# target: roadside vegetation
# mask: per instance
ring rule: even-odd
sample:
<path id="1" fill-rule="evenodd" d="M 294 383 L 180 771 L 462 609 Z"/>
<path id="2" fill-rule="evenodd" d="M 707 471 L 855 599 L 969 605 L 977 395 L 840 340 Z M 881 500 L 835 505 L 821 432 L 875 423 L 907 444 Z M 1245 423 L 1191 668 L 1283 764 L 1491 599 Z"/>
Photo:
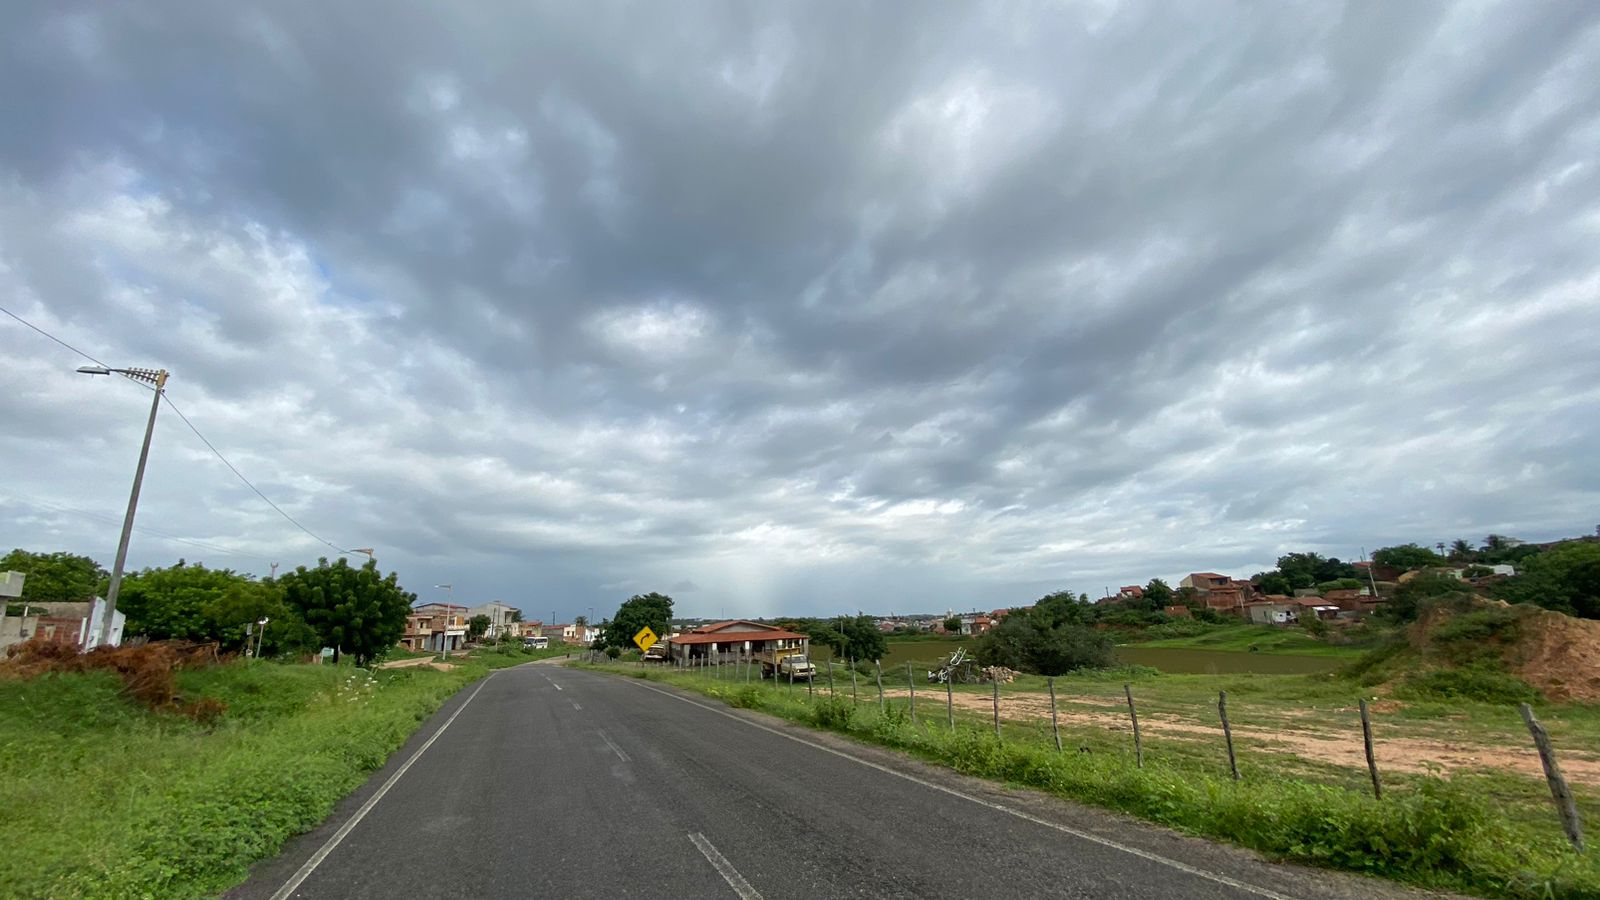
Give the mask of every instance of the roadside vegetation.
<path id="1" fill-rule="evenodd" d="M 806 687 L 741 681 L 737 667 L 711 674 L 602 663 L 599 669 L 671 683 L 744 707 L 896 749 L 968 774 L 1024 785 L 1263 852 L 1276 858 L 1382 876 L 1422 886 L 1493 896 L 1571 898 L 1600 896 L 1600 859 L 1571 852 L 1553 812 L 1536 757 L 1514 706 L 1434 693 L 1374 704 L 1385 796 L 1375 801 L 1363 760 L 1355 699 L 1367 690 L 1358 673 L 1313 676 L 1167 675 L 1136 667 L 1084 671 L 1054 678 L 1064 753 L 1055 750 L 1044 677 L 1025 675 L 1002 687 L 1001 737 L 994 736 L 991 684 L 954 687 L 955 729 L 947 725 L 945 689 L 915 670 L 917 723 L 911 722 L 904 670 L 885 674 L 886 706 L 880 711 L 874 680 L 858 677 L 852 703 L 849 670 L 835 666 L 832 692 L 825 675 L 808 694 Z M 1539 703 L 1539 711 L 1561 752 L 1587 822 L 1600 821 L 1600 707 Z M 1215 707 L 1219 690 L 1226 690 L 1242 780 L 1230 778 Z M 1144 768 L 1136 766 L 1123 693 L 1126 682 L 1137 698 L 1143 734 Z"/>
<path id="2" fill-rule="evenodd" d="M 174 672 L 178 696 L 185 705 L 202 704 L 216 714 L 199 719 L 176 711 L 156 711 L 130 697 L 125 683 L 111 671 L 70 672 L 25 678 L 0 677 L 0 847 L 0 892 L 11 898 L 212 897 L 242 880 L 253 862 L 274 855 L 285 840 L 320 823 L 337 801 L 361 784 L 446 698 L 493 669 L 566 653 L 565 646 L 540 651 L 503 646 L 453 658 L 447 671 L 426 665 L 388 670 L 239 660 Z"/>

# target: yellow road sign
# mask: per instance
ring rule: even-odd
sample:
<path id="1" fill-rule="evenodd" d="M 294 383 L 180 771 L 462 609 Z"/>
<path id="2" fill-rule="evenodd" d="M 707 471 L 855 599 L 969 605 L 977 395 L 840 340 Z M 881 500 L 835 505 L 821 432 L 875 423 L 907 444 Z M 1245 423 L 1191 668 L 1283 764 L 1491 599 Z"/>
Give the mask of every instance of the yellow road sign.
<path id="1" fill-rule="evenodd" d="M 643 627 L 637 634 L 633 636 L 633 642 L 643 651 L 648 651 L 658 640 L 656 634 L 648 627 Z"/>

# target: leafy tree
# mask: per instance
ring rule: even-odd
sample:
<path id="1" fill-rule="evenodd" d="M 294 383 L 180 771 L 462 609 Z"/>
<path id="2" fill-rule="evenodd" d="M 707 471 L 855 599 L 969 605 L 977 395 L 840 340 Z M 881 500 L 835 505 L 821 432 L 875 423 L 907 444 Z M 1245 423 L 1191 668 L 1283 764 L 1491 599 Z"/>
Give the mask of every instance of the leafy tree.
<path id="1" fill-rule="evenodd" d="M 579 615 L 574 618 L 574 626 L 580 629 L 585 628 L 588 624 L 588 617 L 584 615 Z"/>
<path id="2" fill-rule="evenodd" d="M 978 659 L 986 665 L 1001 665 L 1027 672 L 1046 675 L 1060 675 L 1077 669 L 1109 666 L 1112 661 L 1112 643 L 1110 637 L 1095 630 L 1087 624 L 1083 605 L 1069 592 L 1059 592 L 1040 599 L 1030 611 L 1012 613 L 979 639 L 975 648 Z"/>
<path id="3" fill-rule="evenodd" d="M 276 581 L 242 579 L 223 588 L 220 595 L 206 604 L 202 611 L 209 623 L 210 639 L 218 641 L 223 650 L 246 650 L 247 632 L 264 627 L 259 624 L 263 618 L 269 620 L 258 638 L 260 652 L 263 657 L 313 652 L 321 646 L 314 631 L 285 603 L 283 588 Z"/>
<path id="4" fill-rule="evenodd" d="M 511 609 L 510 621 L 516 623 L 521 623 L 523 620 L 523 612 L 519 609 Z"/>
<path id="5" fill-rule="evenodd" d="M 1358 573 L 1354 566 L 1335 558 L 1327 558 L 1313 552 L 1285 554 L 1278 559 L 1277 571 L 1287 579 L 1293 589 L 1310 588 L 1321 582 L 1348 577 L 1356 577 Z"/>
<path id="6" fill-rule="evenodd" d="M 613 618 L 603 624 L 600 635 L 596 642 L 597 649 L 610 647 L 623 648 L 632 646 L 632 638 L 641 628 L 648 627 L 659 635 L 665 632 L 672 615 L 673 599 L 666 595 L 652 592 L 644 595 L 635 595 L 621 605 Z"/>
<path id="7" fill-rule="evenodd" d="M 1340 590 L 1359 589 L 1367 586 L 1366 582 L 1358 578 L 1337 578 L 1330 581 L 1319 582 L 1315 588 L 1324 593 L 1331 590 Z"/>
<path id="8" fill-rule="evenodd" d="M 1144 598 L 1148 601 L 1151 608 L 1158 610 L 1174 603 L 1174 591 L 1164 580 L 1157 578 L 1152 578 L 1144 589 Z"/>
<path id="9" fill-rule="evenodd" d="M 1460 562 L 1471 561 L 1476 559 L 1477 554 L 1470 542 L 1464 539 L 1457 539 L 1452 542 L 1449 553 L 1449 560 Z"/>
<path id="10" fill-rule="evenodd" d="M 1483 542 L 1482 551 L 1486 553 L 1497 553 L 1509 549 L 1511 540 L 1505 536 L 1497 534 L 1488 534 Z"/>
<path id="11" fill-rule="evenodd" d="M 250 583 L 250 577 L 225 569 L 209 569 L 201 563 L 189 564 L 181 559 L 169 568 L 149 568 L 124 578 L 117 607 L 127 616 L 126 633 L 144 635 L 154 640 L 170 639 L 196 641 L 221 640 L 209 611 L 232 589 Z M 243 644 L 242 622 L 238 622 L 241 629 L 236 642 Z"/>
<path id="12" fill-rule="evenodd" d="M 1414 543 L 1410 543 L 1390 547 L 1380 548 L 1372 553 L 1372 562 L 1377 565 L 1406 570 L 1442 565 L 1446 560 L 1433 550 Z"/>
<path id="13" fill-rule="evenodd" d="M 961 619 L 956 616 L 950 616 L 944 620 L 943 624 L 944 630 L 948 633 L 959 633 L 961 629 Z"/>
<path id="14" fill-rule="evenodd" d="M 1600 544 L 1574 541 L 1559 545 L 1549 550 L 1522 560 L 1519 574 L 1495 586 L 1494 595 L 1513 603 L 1528 602 L 1573 615 L 1589 618 L 1600 618 Z"/>
<path id="15" fill-rule="evenodd" d="M 887 639 L 870 616 L 861 615 L 853 617 L 842 616 L 823 624 L 821 633 L 830 636 L 822 641 L 832 648 L 837 657 L 855 660 L 881 660 L 887 653 Z"/>
<path id="16" fill-rule="evenodd" d="M 336 663 L 344 651 L 355 654 L 357 665 L 366 666 L 380 658 L 396 644 L 404 632 L 406 619 L 417 597 L 399 587 L 396 574 L 381 577 L 373 559 L 354 569 L 344 557 L 332 564 L 322 557 L 314 570 L 302 566 L 281 578 L 287 604 L 298 612 L 324 645 L 334 648 Z"/>
<path id="17" fill-rule="evenodd" d="M 472 641 L 477 641 L 487 632 L 492 622 L 489 616 L 485 614 L 479 614 L 468 619 L 468 639 Z"/>
<path id="18" fill-rule="evenodd" d="M 15 571 L 26 575 L 20 600 L 37 603 L 64 602 L 78 602 L 91 600 L 101 588 L 101 583 L 108 579 L 108 574 L 93 558 L 63 552 L 47 553 L 30 552 L 18 548 L 0 558 L 0 571 Z"/>
<path id="19" fill-rule="evenodd" d="M 1292 594 L 1294 588 L 1287 577 L 1276 571 L 1256 573 L 1250 579 L 1259 593 L 1285 595 Z"/>
<path id="20" fill-rule="evenodd" d="M 1396 589 L 1393 597 L 1379 607 L 1379 614 L 1384 618 L 1397 622 L 1408 622 L 1416 619 L 1423 602 L 1431 598 L 1450 596 L 1466 593 L 1465 585 L 1458 579 L 1450 575 L 1433 572 L 1423 572 L 1400 583 Z"/>

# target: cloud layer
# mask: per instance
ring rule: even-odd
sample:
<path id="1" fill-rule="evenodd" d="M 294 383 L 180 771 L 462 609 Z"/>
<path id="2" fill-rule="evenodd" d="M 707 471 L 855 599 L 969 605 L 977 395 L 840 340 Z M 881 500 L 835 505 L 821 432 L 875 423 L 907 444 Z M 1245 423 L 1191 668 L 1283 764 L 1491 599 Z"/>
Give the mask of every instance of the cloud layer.
<path id="1" fill-rule="evenodd" d="M 0 294 L 8 308 L 109 363 L 172 369 L 172 399 L 268 496 L 339 547 L 369 546 L 415 590 L 449 580 L 459 599 L 505 599 L 540 617 L 608 609 L 633 590 L 677 589 L 682 611 L 707 615 L 957 609 L 1020 603 L 1060 586 L 1086 592 L 1202 568 L 1247 575 L 1294 548 L 1350 557 L 1385 542 L 1588 532 L 1600 497 L 1600 259 L 1600 11 L 1581 4 L 1332 5 L 1256 10 L 1118 3 L 752 7 L 746 4 L 520 5 L 507 9 L 202 5 L 177 15 L 157 3 L 0 9 Z M 111 555 L 148 393 L 70 374 L 80 359 L 6 319 L 0 328 L 4 544 Z M 257 571 L 327 552 L 250 493 L 171 415 L 160 425 L 131 561 L 159 565 L 180 556 Z"/>

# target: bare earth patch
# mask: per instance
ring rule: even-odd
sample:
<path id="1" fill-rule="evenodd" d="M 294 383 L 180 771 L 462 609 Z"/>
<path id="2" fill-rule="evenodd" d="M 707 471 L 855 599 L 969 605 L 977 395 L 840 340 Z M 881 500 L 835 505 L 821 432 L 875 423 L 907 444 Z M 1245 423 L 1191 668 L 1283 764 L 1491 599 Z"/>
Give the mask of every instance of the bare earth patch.
<path id="1" fill-rule="evenodd" d="M 1375 725 L 1375 753 L 1380 770 L 1419 773 L 1440 770 L 1446 773 L 1462 769 L 1489 769 L 1542 779 L 1544 773 L 1532 746 L 1509 748 L 1472 742 L 1402 737 L 1383 737 L 1384 725 Z M 1366 764 L 1358 725 L 1351 734 L 1333 734 L 1317 730 L 1267 730 L 1234 724 L 1232 730 L 1235 739 L 1254 741 L 1307 760 L 1363 770 Z M 1120 712 L 1083 712 L 1058 703 L 1058 719 L 1063 726 L 1090 727 L 1131 736 L 1131 725 L 1122 703 L 1103 698 L 1072 697 L 1071 704 L 1124 709 Z M 1141 731 L 1146 735 L 1223 740 L 1221 725 L 1211 726 L 1140 710 Z M 1028 723 L 1049 722 L 1049 696 L 1029 693 L 1001 695 L 1001 720 Z M 1571 782 L 1600 788 L 1600 760 L 1565 749 L 1560 755 L 1562 771 Z M 970 693 L 955 693 L 952 703 L 961 710 L 992 715 L 992 698 Z M 919 693 L 919 699 L 933 706 L 944 706 L 944 692 L 935 690 Z M 1382 701 L 1372 707 L 1377 712 L 1392 712 L 1400 707 L 1396 701 Z M 885 690 L 886 697 L 902 700 L 909 694 L 906 690 Z"/>

